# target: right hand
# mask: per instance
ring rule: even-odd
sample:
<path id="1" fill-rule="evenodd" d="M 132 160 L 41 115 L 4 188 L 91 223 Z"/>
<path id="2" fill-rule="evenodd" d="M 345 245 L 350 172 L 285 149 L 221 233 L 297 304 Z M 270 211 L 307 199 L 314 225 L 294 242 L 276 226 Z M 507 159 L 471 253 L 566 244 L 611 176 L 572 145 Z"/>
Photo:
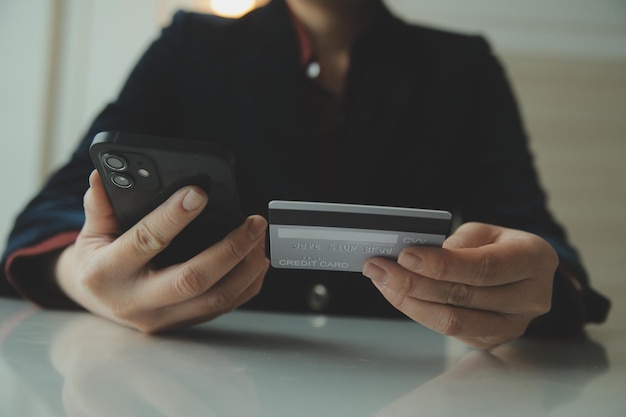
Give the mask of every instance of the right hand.
<path id="1" fill-rule="evenodd" d="M 90 177 L 90 187 L 84 198 L 86 220 L 76 242 L 61 253 L 55 265 L 55 277 L 62 290 L 76 302 L 95 314 L 129 327 L 148 333 L 186 326 L 210 320 L 241 305 L 258 293 L 269 264 L 264 247 L 267 222 L 263 217 L 256 215 L 250 217 L 222 240 L 185 262 L 158 270 L 151 266 L 151 259 L 165 248 L 179 232 L 199 214 L 207 204 L 208 198 L 200 188 L 192 186 L 184 187 L 175 193 L 165 202 L 120 236 L 120 229 L 98 173 L 94 170 Z"/>

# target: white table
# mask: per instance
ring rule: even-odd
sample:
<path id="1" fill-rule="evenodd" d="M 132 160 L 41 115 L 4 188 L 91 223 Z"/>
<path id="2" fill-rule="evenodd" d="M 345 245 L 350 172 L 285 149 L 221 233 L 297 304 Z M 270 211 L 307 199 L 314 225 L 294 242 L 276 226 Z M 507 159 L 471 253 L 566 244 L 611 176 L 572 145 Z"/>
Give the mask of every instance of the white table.
<path id="1" fill-rule="evenodd" d="M 143 335 L 85 313 L 44 311 L 18 300 L 0 299 L 0 416 L 124 416 L 266 416 L 270 417 L 337 416 L 526 416 L 626 416 L 626 356 L 617 356 L 617 364 L 608 359 L 604 343 L 611 344 L 611 334 L 605 335 L 606 341 L 548 341 L 524 340 L 502 346 L 490 354 L 466 348 L 461 344 L 409 321 L 357 319 L 237 311 L 201 326 L 158 337 Z"/>

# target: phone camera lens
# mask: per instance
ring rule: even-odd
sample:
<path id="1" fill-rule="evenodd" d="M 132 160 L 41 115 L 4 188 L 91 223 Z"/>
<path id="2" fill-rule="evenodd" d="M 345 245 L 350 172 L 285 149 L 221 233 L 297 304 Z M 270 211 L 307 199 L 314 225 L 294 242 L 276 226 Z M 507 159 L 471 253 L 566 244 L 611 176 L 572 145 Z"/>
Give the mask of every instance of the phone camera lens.
<path id="1" fill-rule="evenodd" d="M 128 188 L 132 187 L 133 183 L 132 179 L 125 175 L 116 173 L 111 176 L 111 180 L 113 184 L 120 188 Z"/>
<path id="2" fill-rule="evenodd" d="M 122 158 L 116 155 L 111 154 L 108 154 L 104 155 L 103 160 L 104 164 L 111 169 L 117 171 L 122 171 L 126 169 L 127 165 L 126 161 Z"/>

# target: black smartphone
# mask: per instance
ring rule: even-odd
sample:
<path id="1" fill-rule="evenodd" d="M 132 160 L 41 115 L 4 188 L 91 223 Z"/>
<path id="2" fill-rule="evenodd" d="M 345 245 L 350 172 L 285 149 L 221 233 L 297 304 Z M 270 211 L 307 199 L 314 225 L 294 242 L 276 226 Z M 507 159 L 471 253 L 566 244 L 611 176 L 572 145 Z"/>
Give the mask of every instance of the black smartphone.
<path id="1" fill-rule="evenodd" d="M 202 187 L 209 196 L 208 204 L 201 214 L 177 236 L 171 244 L 152 261 L 157 268 L 185 261 L 220 240 L 242 222 L 234 167 L 235 161 L 234 155 L 223 147 L 209 142 L 120 132 L 101 132 L 96 134 L 90 147 L 91 158 L 102 179 L 108 197 L 123 230 L 127 230 L 183 186 L 194 185 Z"/>

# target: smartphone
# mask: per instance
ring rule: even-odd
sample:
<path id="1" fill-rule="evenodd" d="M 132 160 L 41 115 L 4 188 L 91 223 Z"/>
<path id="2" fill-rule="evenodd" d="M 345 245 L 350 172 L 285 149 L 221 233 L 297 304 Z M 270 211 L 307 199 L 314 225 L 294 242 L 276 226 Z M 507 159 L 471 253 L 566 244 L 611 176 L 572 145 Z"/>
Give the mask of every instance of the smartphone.
<path id="1" fill-rule="evenodd" d="M 243 219 L 240 210 L 234 165 L 235 161 L 234 155 L 226 148 L 210 142 L 153 136 L 133 133 L 115 132 L 101 132 L 96 134 L 90 147 L 91 158 L 102 179 L 107 194 L 122 229 L 127 230 L 162 203 L 177 190 L 186 185 L 201 186 L 209 196 L 208 204 L 200 215 L 178 235 L 166 249 L 153 259 L 153 264 L 159 268 L 185 261 L 220 240 L 233 229 L 240 225 Z"/>

